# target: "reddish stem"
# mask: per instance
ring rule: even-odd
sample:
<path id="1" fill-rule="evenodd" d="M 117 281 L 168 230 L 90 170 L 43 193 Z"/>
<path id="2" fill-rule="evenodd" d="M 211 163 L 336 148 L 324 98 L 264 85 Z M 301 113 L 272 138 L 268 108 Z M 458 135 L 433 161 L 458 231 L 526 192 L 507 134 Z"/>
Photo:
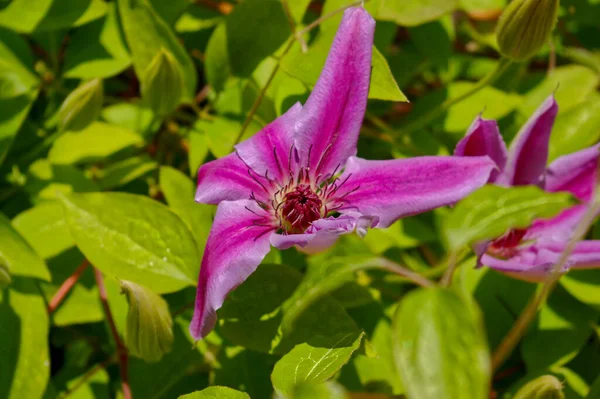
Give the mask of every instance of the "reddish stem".
<path id="1" fill-rule="evenodd" d="M 52 298 L 48 306 L 48 313 L 51 314 L 55 312 L 79 279 L 85 270 L 89 265 L 89 263 L 86 258 L 81 264 L 73 273 L 73 274 L 66 279 Z"/>
<path id="2" fill-rule="evenodd" d="M 116 343 L 120 366 L 120 372 L 122 383 L 123 395 L 124 399 L 132 399 L 131 389 L 128 382 L 128 357 L 127 350 L 118 333 L 108 302 L 106 290 L 104 283 L 104 279 L 100 271 L 95 268 L 94 270 L 96 282 L 98 287 L 101 301 L 109 326 L 112 335 Z"/>

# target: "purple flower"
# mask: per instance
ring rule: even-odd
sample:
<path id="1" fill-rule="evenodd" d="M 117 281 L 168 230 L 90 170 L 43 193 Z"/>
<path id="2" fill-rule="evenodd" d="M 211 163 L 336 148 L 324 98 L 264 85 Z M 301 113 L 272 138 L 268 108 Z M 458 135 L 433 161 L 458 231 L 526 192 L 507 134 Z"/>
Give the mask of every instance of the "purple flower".
<path id="1" fill-rule="evenodd" d="M 557 115 L 558 107 L 554 97 L 550 96 L 538 109 L 513 140 L 510 150 L 507 150 L 496 122 L 477 117 L 464 138 L 458 144 L 455 150 L 455 156 L 474 156 L 489 155 L 499 167 L 499 172 L 490 175 L 490 182 L 502 186 L 536 185 L 549 192 L 569 191 L 584 203 L 591 200 L 595 186 L 598 157 L 600 153 L 600 145 L 596 145 L 569 155 L 558 158 L 547 167 L 548 145 L 553 124 Z M 512 229 L 497 239 L 476 245 L 476 251 L 479 256 L 479 264 L 488 266 L 519 279 L 530 281 L 541 281 L 559 258 L 586 210 L 587 206 L 582 204 L 566 210 L 550 220 L 537 220 L 528 229 Z M 571 268 L 590 268 L 600 266 L 600 241 L 583 241 L 578 244 L 566 264 L 563 272 Z"/>
<path id="2" fill-rule="evenodd" d="M 198 339 L 207 335 L 216 323 L 216 310 L 220 308 L 227 294 L 253 273 L 272 246 L 282 250 L 294 246 L 310 253 L 329 248 L 340 235 L 355 232 L 363 236 L 369 227 L 387 227 L 401 217 L 413 215 L 455 202 L 485 184 L 495 165 L 487 156 L 470 158 L 454 157 L 425 157 L 399 160 L 371 161 L 355 157 L 358 137 L 365 111 L 370 80 L 372 47 L 375 22 L 363 8 L 353 8 L 346 11 L 319 80 L 305 105 L 297 104 L 250 139 L 236 146 L 235 153 L 204 165 L 199 169 L 196 199 L 200 203 L 219 204 L 201 265 L 194 315 L 190 328 L 191 335 Z"/>

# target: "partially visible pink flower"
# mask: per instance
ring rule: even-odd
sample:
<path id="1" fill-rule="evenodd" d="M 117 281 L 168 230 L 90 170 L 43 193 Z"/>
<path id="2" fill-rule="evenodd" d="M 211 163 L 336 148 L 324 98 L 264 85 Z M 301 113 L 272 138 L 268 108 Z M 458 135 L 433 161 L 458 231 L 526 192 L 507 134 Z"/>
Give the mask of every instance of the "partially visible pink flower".
<path id="1" fill-rule="evenodd" d="M 308 252 L 320 251 L 334 244 L 340 235 L 356 232 L 363 236 L 370 227 L 386 228 L 399 218 L 420 213 L 455 202 L 485 184 L 495 165 L 487 156 L 470 158 L 456 157 L 428 157 L 382 161 L 371 161 L 355 157 L 359 133 L 366 107 L 370 81 L 372 48 L 375 22 L 363 8 L 351 8 L 346 11 L 318 82 L 305 105 L 297 104 L 254 136 L 236 146 L 235 153 L 204 165 L 199 169 L 196 202 L 219 204 L 201 265 L 194 316 L 190 326 L 191 335 L 197 339 L 207 335 L 215 325 L 217 312 L 228 293 L 240 284 L 255 270 L 272 246 L 281 249 L 296 247 Z"/>
<path id="2" fill-rule="evenodd" d="M 508 152 L 501 136 L 496 122 L 477 117 L 464 138 L 457 145 L 455 155 L 466 157 L 488 155 L 497 163 L 500 172 L 491 175 L 490 182 L 502 186 L 536 185 L 549 192 L 569 191 L 584 203 L 591 200 L 596 180 L 596 172 L 600 148 L 599 144 L 572 154 L 558 158 L 547 167 L 548 147 L 551 132 L 558 110 L 555 99 L 552 95 L 538 109 L 514 139 Z M 547 220 L 537 220 L 528 229 L 512 229 L 497 239 L 476 245 L 480 264 L 488 266 L 517 278 L 530 281 L 541 281 L 558 260 L 586 210 L 586 204 L 580 204 L 564 211 L 554 218 Z M 565 265 L 564 272 L 571 268 L 591 268 L 600 267 L 600 241 L 591 240 L 579 242 Z"/>

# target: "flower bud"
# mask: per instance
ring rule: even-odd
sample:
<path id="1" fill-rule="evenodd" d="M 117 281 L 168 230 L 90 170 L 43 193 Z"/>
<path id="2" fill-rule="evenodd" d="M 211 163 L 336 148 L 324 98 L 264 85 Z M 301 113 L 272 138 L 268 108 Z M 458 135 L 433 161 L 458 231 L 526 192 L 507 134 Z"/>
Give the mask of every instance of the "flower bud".
<path id="1" fill-rule="evenodd" d="M 129 281 L 121 281 L 121 292 L 127 295 L 129 306 L 125 334 L 125 343 L 131 354 L 150 362 L 155 362 L 161 359 L 164 354 L 170 351 L 173 342 L 172 319 L 166 302 L 163 298 L 146 288 Z"/>
<path id="2" fill-rule="evenodd" d="M 12 281 L 11 277 L 7 268 L 2 261 L 2 259 L 0 259 L 0 289 L 2 289 L 8 286 L 12 283 Z"/>
<path id="3" fill-rule="evenodd" d="M 180 104 L 183 94 L 183 80 L 180 68 L 172 55 L 167 51 L 163 49 L 155 56 L 145 72 L 141 85 L 142 96 L 148 103 L 153 112 L 160 116 L 165 116 L 169 114 Z"/>
<path id="4" fill-rule="evenodd" d="M 560 381 L 555 377 L 551 375 L 544 375 L 529 382 L 518 391 L 514 397 L 514 399 L 564 399 L 564 395 L 562 391 L 563 387 Z"/>
<path id="5" fill-rule="evenodd" d="M 97 119 L 101 111 L 104 96 L 102 82 L 100 79 L 94 79 L 79 86 L 66 98 L 58 112 L 59 126 L 61 130 L 67 130 L 76 131 L 81 130 Z"/>
<path id="6" fill-rule="evenodd" d="M 531 57 L 537 53 L 549 39 L 557 19 L 559 4 L 559 0 L 514 0 L 507 7 L 501 16 L 496 29 L 499 48 L 502 54 L 516 61 L 521 61 Z"/>

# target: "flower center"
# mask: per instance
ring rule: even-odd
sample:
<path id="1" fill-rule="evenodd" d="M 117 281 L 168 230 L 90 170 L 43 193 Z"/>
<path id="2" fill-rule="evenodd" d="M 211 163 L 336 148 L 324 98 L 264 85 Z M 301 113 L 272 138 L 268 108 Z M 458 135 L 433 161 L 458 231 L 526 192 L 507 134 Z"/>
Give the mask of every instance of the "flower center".
<path id="1" fill-rule="evenodd" d="M 519 245 L 521 244 L 523 237 L 527 234 L 527 229 L 511 229 L 503 235 L 492 242 L 490 246 L 488 247 L 488 251 L 490 254 L 506 258 L 510 257 L 515 254 Z"/>
<path id="2" fill-rule="evenodd" d="M 282 229 L 289 234 L 303 233 L 309 227 L 313 221 L 320 219 L 325 215 L 326 211 L 322 201 L 318 195 L 314 193 L 310 186 L 306 185 L 299 185 L 285 195 L 282 202 L 279 207 L 279 213 Z"/>

